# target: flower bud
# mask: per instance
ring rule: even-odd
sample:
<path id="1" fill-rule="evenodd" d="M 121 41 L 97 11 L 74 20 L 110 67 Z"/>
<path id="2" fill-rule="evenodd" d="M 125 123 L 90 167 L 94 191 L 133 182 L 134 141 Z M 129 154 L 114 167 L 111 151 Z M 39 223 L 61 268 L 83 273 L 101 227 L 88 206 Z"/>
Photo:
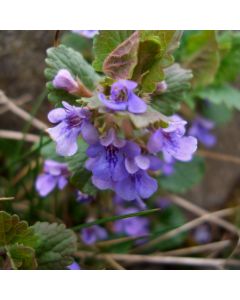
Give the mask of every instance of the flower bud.
<path id="1" fill-rule="evenodd" d="M 54 87 L 58 89 L 62 89 L 70 93 L 74 93 L 77 89 L 78 91 L 78 84 L 69 71 L 65 69 L 60 69 L 62 70 L 59 70 L 54 79 L 53 82 Z"/>

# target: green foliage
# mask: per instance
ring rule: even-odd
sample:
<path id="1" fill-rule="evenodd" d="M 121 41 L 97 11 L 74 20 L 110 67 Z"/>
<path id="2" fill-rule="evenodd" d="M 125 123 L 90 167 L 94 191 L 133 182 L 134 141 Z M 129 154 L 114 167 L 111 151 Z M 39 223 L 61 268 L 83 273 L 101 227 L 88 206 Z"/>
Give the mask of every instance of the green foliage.
<path id="1" fill-rule="evenodd" d="M 176 193 L 184 193 L 195 185 L 200 182 L 204 174 L 204 169 L 205 171 L 203 159 L 199 157 L 194 157 L 193 161 L 187 162 L 177 162 L 174 166 L 175 171 L 174 172 L 171 176 L 160 176 L 158 180 L 159 184 L 160 187 L 165 190 Z"/>
<path id="2" fill-rule="evenodd" d="M 192 82 L 194 87 L 202 87 L 212 83 L 213 82 L 219 66 L 220 61 L 220 57 L 218 49 L 218 45 L 215 31 L 200 31 L 196 32 L 191 32 L 186 35 L 185 42 L 183 45 L 183 48 L 181 52 L 181 60 L 186 68 L 192 70 L 194 76 Z"/>
<path id="3" fill-rule="evenodd" d="M 50 224 L 46 222 L 38 222 L 31 227 L 38 238 L 38 244 L 35 246 L 37 259 L 39 269 L 50 269 L 48 270 L 64 269 L 73 262 L 72 255 L 77 251 L 77 239 L 74 233 L 70 229 L 66 229 L 65 225 L 56 223 Z"/>
<path id="4" fill-rule="evenodd" d="M 118 46 L 128 38 L 134 32 L 131 30 L 126 31 L 124 30 L 101 30 L 98 35 L 94 36 L 93 49 L 95 56 L 95 58 L 93 62 L 93 66 L 97 72 L 103 72 L 103 64 L 108 55 Z"/>
<path id="5" fill-rule="evenodd" d="M 139 42 L 139 34 L 136 30 L 130 37 L 115 48 L 107 57 L 104 61 L 103 66 L 103 70 L 106 75 L 112 78 L 117 79 L 130 79 L 132 76 L 133 71 L 137 63 L 137 57 Z"/>
<path id="6" fill-rule="evenodd" d="M 218 72 L 216 76 L 216 82 L 219 83 L 223 83 L 223 84 L 227 81 L 234 81 L 236 78 L 240 73 L 240 33 L 238 32 L 230 32 L 226 31 L 228 32 L 223 32 L 219 37 L 219 46 L 223 53 L 222 52 L 222 57 Z"/>
<path id="7" fill-rule="evenodd" d="M 35 257 L 35 251 L 33 248 L 37 242 L 37 238 L 32 230 L 25 221 L 21 221 L 17 215 L 10 215 L 4 211 L 0 211 L 0 248 L 4 252 L 6 252 L 8 258 L 12 269 L 35 269 L 37 265 Z"/>
<path id="8" fill-rule="evenodd" d="M 165 76 L 165 80 L 167 84 L 167 90 L 163 93 L 159 95 L 155 95 L 152 100 L 151 105 L 157 110 L 167 115 L 171 115 L 178 110 L 180 102 L 183 101 L 184 97 L 183 95 L 185 91 L 189 90 L 191 86 L 190 81 L 193 76 L 191 70 L 184 69 L 180 65 L 176 63 L 169 67 L 164 70 Z"/>
<path id="9" fill-rule="evenodd" d="M 78 77 L 85 86 L 90 90 L 94 90 L 99 80 L 99 76 L 95 72 L 91 65 L 88 64 L 80 53 L 74 50 L 63 45 L 59 45 L 61 46 L 47 49 L 47 57 L 46 61 L 47 67 L 45 70 L 45 76 L 48 81 L 47 87 L 50 92 L 48 96 L 51 101 L 58 102 L 64 100 L 69 100 L 71 101 L 76 98 L 62 90 L 55 89 L 52 84 L 52 81 L 59 70 L 63 69 L 67 69 L 74 77 Z"/>
<path id="10" fill-rule="evenodd" d="M 174 63 L 174 59 L 172 53 L 178 46 L 181 33 L 177 31 L 153 31 L 141 31 L 141 40 L 139 48 L 138 57 L 138 63 L 134 71 L 133 76 L 133 80 L 137 81 L 141 86 L 141 90 L 144 92 L 150 93 L 154 91 L 156 87 L 156 83 L 162 81 L 164 78 L 164 69 Z"/>
<path id="11" fill-rule="evenodd" d="M 153 108 L 149 106 L 146 112 L 142 114 L 136 115 L 138 114 L 133 114 L 129 113 L 130 118 L 132 122 L 136 128 L 144 128 L 156 122 L 159 122 L 168 123 L 168 118 Z"/>
<path id="12" fill-rule="evenodd" d="M 23 245 L 33 247 L 36 242 L 36 238 L 32 229 L 28 227 L 28 223 L 25 221 L 20 221 L 19 217 L 16 215 L 12 215 L 12 216 L 7 213 L 3 211 L 0 211 L 0 247 L 10 246 L 16 244 L 21 244 Z"/>
<path id="13" fill-rule="evenodd" d="M 237 89 L 229 85 L 225 84 L 226 85 L 218 85 L 210 86 L 204 89 L 197 92 L 196 91 L 196 96 L 197 96 L 203 99 L 207 99 L 213 103 L 216 104 L 225 104 L 228 109 L 232 109 L 235 108 L 239 110 L 240 108 L 240 91 Z"/>
<path id="14" fill-rule="evenodd" d="M 67 47 L 69 47 L 81 53 L 86 60 L 91 61 L 92 57 L 93 57 L 92 46 L 92 40 L 90 39 L 88 39 L 78 34 L 70 32 L 65 32 L 61 39 L 61 43 Z"/>
<path id="15" fill-rule="evenodd" d="M 37 262 L 35 256 L 35 251 L 33 248 L 22 245 L 15 245 L 17 244 L 10 246 L 7 247 L 7 254 L 9 258 L 11 266 L 14 270 L 20 269 L 23 270 L 33 270 L 37 268 Z"/>
<path id="16" fill-rule="evenodd" d="M 232 117 L 232 110 L 226 107 L 226 105 L 222 104 L 212 104 L 214 103 L 206 104 L 204 103 L 201 107 L 201 112 L 205 118 L 212 120 L 217 126 L 220 125 L 221 125 L 229 121 Z"/>

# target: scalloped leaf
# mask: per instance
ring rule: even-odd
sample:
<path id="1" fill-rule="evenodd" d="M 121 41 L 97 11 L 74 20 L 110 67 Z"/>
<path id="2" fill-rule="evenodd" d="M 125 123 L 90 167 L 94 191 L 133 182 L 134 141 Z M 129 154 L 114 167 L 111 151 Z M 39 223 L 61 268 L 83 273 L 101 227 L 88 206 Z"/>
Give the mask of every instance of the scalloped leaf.
<path id="1" fill-rule="evenodd" d="M 0 247 L 9 246 L 16 244 L 22 244 L 26 246 L 32 247 L 36 244 L 37 240 L 36 236 L 34 234 L 33 230 L 29 227 L 27 222 L 25 221 L 20 221 L 19 217 L 16 215 L 11 215 L 3 211 L 0 211 Z"/>
<path id="2" fill-rule="evenodd" d="M 45 73 L 46 79 L 50 81 L 46 84 L 49 91 L 49 100 L 58 102 L 63 100 L 69 100 L 71 101 L 77 98 L 63 90 L 55 89 L 52 84 L 52 81 L 59 70 L 66 69 L 76 78 L 78 77 L 85 87 L 92 91 L 94 90 L 96 86 L 100 79 L 98 75 L 94 70 L 91 65 L 88 64 L 80 53 L 74 50 L 63 45 L 59 45 L 61 46 L 49 48 L 47 51 L 47 56 L 46 60 L 47 68 L 45 69 Z"/>
<path id="3" fill-rule="evenodd" d="M 35 251 L 33 248 L 21 245 L 15 245 L 17 244 L 7 247 L 7 254 L 9 258 L 11 266 L 14 270 L 19 270 L 17 269 L 26 270 L 32 270 L 37 269 L 37 261 L 35 257 Z"/>
<path id="4" fill-rule="evenodd" d="M 32 226 L 35 233 L 38 238 L 38 243 L 35 249 L 39 269 L 46 269 L 53 270 L 64 269 L 73 262 L 73 256 L 77 249 L 77 240 L 76 236 L 72 230 L 66 228 L 64 224 L 58 224 L 56 223 L 50 224 L 46 222 L 38 222 Z"/>

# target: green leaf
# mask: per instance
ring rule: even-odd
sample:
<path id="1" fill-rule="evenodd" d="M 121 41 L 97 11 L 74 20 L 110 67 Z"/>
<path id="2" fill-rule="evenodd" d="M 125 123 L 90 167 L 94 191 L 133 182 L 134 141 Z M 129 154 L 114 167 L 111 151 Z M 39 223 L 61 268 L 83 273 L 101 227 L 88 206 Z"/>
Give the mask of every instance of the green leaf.
<path id="1" fill-rule="evenodd" d="M 194 157 L 193 161 L 187 162 L 176 162 L 175 166 L 174 167 L 175 171 L 174 172 L 171 176 L 160 176 L 158 180 L 159 184 L 160 187 L 165 190 L 175 193 L 184 193 L 195 185 L 200 182 L 204 174 L 204 162 L 202 158 L 198 157 Z"/>
<path id="2" fill-rule="evenodd" d="M 216 104 L 225 104 L 228 109 L 236 108 L 236 109 L 240 110 L 240 91 L 237 89 L 231 86 L 226 84 L 227 85 L 222 85 L 210 86 L 204 89 L 197 92 L 196 93 L 197 96 L 203 99 L 207 99 L 213 103 Z"/>
<path id="3" fill-rule="evenodd" d="M 184 92 L 190 89 L 191 85 L 190 81 L 193 76 L 191 70 L 184 69 L 180 65 L 176 63 L 169 67 L 164 70 L 165 76 L 165 80 L 167 84 L 167 90 L 163 93 L 159 95 L 155 95 L 152 100 L 151 104 L 156 110 L 168 115 L 171 115 L 178 110 L 179 104 L 184 98 Z"/>
<path id="4" fill-rule="evenodd" d="M 137 63 L 137 55 L 139 43 L 139 32 L 135 31 L 130 37 L 119 45 L 108 55 L 104 61 L 103 66 L 103 70 L 106 75 L 112 78 L 117 79 L 130 79 L 132 75 L 134 69 Z"/>
<path id="5" fill-rule="evenodd" d="M 0 211 L 0 247 L 9 246 L 16 244 L 22 244 L 26 246 L 33 247 L 36 243 L 37 239 L 33 231 L 29 226 L 28 228 L 28 223 L 25 221 L 20 221 L 19 217 L 16 215 L 12 215 L 12 216 L 7 213 L 3 211 Z"/>
<path id="6" fill-rule="evenodd" d="M 46 61 L 47 67 L 45 70 L 45 75 L 47 80 L 49 80 L 47 87 L 50 92 L 49 97 L 50 100 L 55 101 L 69 100 L 73 100 L 75 97 L 69 94 L 62 90 L 55 89 L 52 84 L 52 81 L 59 70 L 66 69 L 76 78 L 78 77 L 81 81 L 89 90 L 93 91 L 95 88 L 100 78 L 95 72 L 91 65 L 88 64 L 80 53 L 74 50 L 63 45 L 59 45 L 61 46 L 50 48 L 47 51 L 47 57 Z"/>
<path id="7" fill-rule="evenodd" d="M 164 74 L 163 69 L 171 65 L 174 61 L 172 53 L 178 46 L 181 35 L 178 31 L 163 31 L 151 30 L 149 31 L 141 31 L 141 40 L 139 48 L 138 59 L 138 63 L 134 70 L 133 76 L 133 80 L 139 83 L 143 92 L 150 93 L 154 91 L 156 87 L 156 84 L 164 79 Z"/>
<path id="8" fill-rule="evenodd" d="M 158 212 L 161 210 L 157 208 L 158 209 L 153 209 L 142 211 L 135 213 L 128 214 L 124 215 L 120 215 L 104 218 L 96 220 L 95 221 L 83 224 L 73 227 L 72 229 L 76 231 L 76 230 L 80 230 L 84 228 L 90 227 L 96 225 L 100 225 L 109 222 L 113 222 L 117 220 L 129 218 L 139 216 L 145 216 L 153 213 Z"/>
<path id="9" fill-rule="evenodd" d="M 194 87 L 200 87 L 205 86 L 213 82 L 219 66 L 220 58 L 218 48 L 218 44 L 216 39 L 216 35 L 215 31 L 201 31 L 196 33 L 190 34 L 187 39 L 184 50 L 182 56 L 182 60 L 185 67 L 189 69 L 192 69 L 194 77 L 192 82 Z"/>
<path id="10" fill-rule="evenodd" d="M 129 113 L 130 119 L 136 128 L 145 128 L 152 124 L 156 122 L 160 122 L 167 123 L 169 122 L 169 119 L 165 116 L 153 108 L 149 106 L 146 112 L 142 114 L 133 114 Z"/>
<path id="11" fill-rule="evenodd" d="M 216 82 L 220 83 L 224 83 L 227 81 L 234 81 L 236 78 L 240 73 L 240 33 L 238 32 L 226 32 L 223 36 L 221 40 L 221 46 L 223 43 L 222 39 L 224 38 L 225 44 L 225 48 L 228 47 L 230 48 L 227 48 L 228 51 L 225 50 L 226 53 L 221 60 L 220 66 L 216 77 Z"/>
<path id="12" fill-rule="evenodd" d="M 28 225 L 27 221 L 21 221 L 17 215 L 10 215 L 4 211 L 0 211 L 0 248 L 6 253 L 10 263 L 12 269 L 36 269 L 37 265 L 35 258 L 35 250 L 32 248 L 38 243 L 37 238 L 32 229 Z"/>
<path id="13" fill-rule="evenodd" d="M 33 270 L 37 268 L 37 262 L 35 256 L 35 251 L 33 248 L 21 245 L 14 244 L 16 245 L 8 246 L 7 249 L 7 254 L 9 258 L 12 268 L 15 270 L 19 269 L 24 270 Z"/>
<path id="14" fill-rule="evenodd" d="M 93 67 L 94 67 L 96 71 L 101 72 L 103 71 L 103 63 L 109 54 L 119 45 L 127 39 L 128 39 L 133 32 L 132 30 L 124 31 L 126 30 L 101 30 L 98 35 L 94 36 L 93 48 L 95 56 L 95 60 L 93 62 Z"/>
<path id="15" fill-rule="evenodd" d="M 220 125 L 221 125 L 231 120 L 232 116 L 232 110 L 226 107 L 226 105 L 222 104 L 216 104 L 210 103 L 210 105 L 206 105 L 204 102 L 203 105 L 201 107 L 201 112 L 204 117 L 213 121 L 217 126 Z"/>
<path id="16" fill-rule="evenodd" d="M 93 57 L 92 44 L 92 39 L 88 39 L 78 34 L 70 32 L 65 32 L 67 33 L 64 33 L 61 39 L 61 44 L 66 45 L 64 46 L 69 47 L 81 53 L 87 61 L 91 61 L 92 57 Z"/>
<path id="17" fill-rule="evenodd" d="M 64 224 L 58 224 L 56 223 L 50 224 L 46 222 L 38 222 L 32 226 L 32 228 L 38 238 L 38 243 L 36 247 L 36 255 L 39 269 L 48 269 L 50 270 L 63 269 L 72 263 L 74 254 L 77 250 L 77 240 L 76 236 L 72 230 L 66 228 Z"/>

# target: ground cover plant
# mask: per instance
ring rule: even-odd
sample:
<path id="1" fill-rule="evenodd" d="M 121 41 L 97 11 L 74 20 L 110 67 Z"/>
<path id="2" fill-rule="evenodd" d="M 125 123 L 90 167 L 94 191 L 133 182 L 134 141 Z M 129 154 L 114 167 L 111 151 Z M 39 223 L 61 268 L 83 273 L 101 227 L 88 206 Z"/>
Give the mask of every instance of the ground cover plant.
<path id="1" fill-rule="evenodd" d="M 71 32 L 56 33 L 53 47 L 46 50 L 46 84 L 41 95 L 35 101 L 30 112 L 25 111 L 1 91 L 0 102 L 4 114 L 14 113 L 24 119 L 26 125 L 22 131 L 0 130 L 0 269 L 64 269 L 68 270 L 101 269 L 236 268 L 240 266 L 238 255 L 239 224 L 238 217 L 238 197 L 223 209 L 211 212 L 185 199 L 185 194 L 199 183 L 204 177 L 206 158 L 240 164 L 240 158 L 211 151 L 218 141 L 214 128 L 226 126 L 240 106 L 240 93 L 238 86 L 240 67 L 240 33 L 229 31 L 171 31 L 157 30 L 143 31 L 75 30 Z M 38 113 L 41 106 L 47 107 L 47 119 Z"/>

